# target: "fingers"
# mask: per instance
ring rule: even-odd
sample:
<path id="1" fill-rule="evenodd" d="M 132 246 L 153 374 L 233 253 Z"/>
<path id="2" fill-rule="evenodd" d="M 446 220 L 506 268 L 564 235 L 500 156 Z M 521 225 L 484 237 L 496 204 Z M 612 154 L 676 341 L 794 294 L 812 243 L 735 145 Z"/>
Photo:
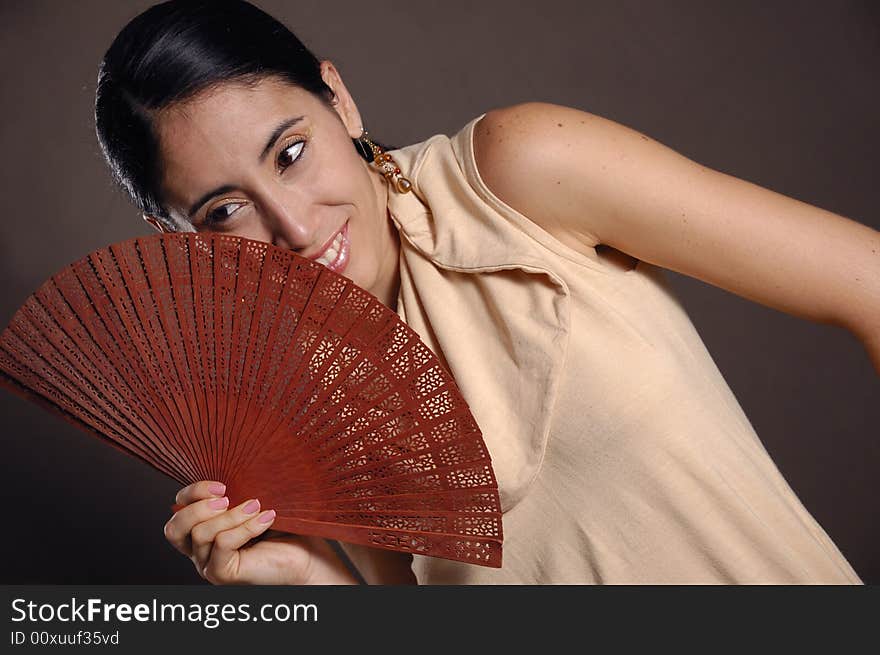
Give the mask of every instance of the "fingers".
<path id="1" fill-rule="evenodd" d="M 180 489 L 176 495 L 175 500 L 178 504 L 187 505 L 199 500 L 217 496 L 222 496 L 226 490 L 225 484 L 219 482 L 206 480 L 196 482 Z"/>
<path id="2" fill-rule="evenodd" d="M 164 526 L 164 533 L 167 540 L 180 552 L 187 556 L 191 556 L 192 552 L 190 532 L 193 526 L 216 515 L 219 511 L 223 511 L 228 504 L 228 500 L 219 502 L 219 498 L 225 491 L 225 485 L 212 481 L 199 481 L 183 488 L 176 494 L 176 500 L 183 505 Z"/>
<path id="3" fill-rule="evenodd" d="M 258 502 L 255 506 L 251 504 L 252 513 L 238 515 L 248 518 L 244 522 L 236 526 L 217 533 L 213 541 L 213 547 L 210 552 L 210 556 L 200 573 L 209 581 L 215 584 L 223 584 L 234 583 L 239 577 L 239 568 L 241 560 L 241 555 L 239 551 L 248 541 L 264 533 L 272 524 L 276 514 L 274 510 L 257 513 L 259 506 Z M 247 503 L 227 513 L 234 514 L 239 510 L 243 511 Z"/>
<path id="4" fill-rule="evenodd" d="M 241 559 L 240 550 L 251 540 L 265 533 L 275 520 L 275 510 L 260 512 L 260 502 L 254 498 L 229 510 L 229 498 L 223 495 L 226 486 L 216 481 L 200 481 L 180 489 L 175 499 L 180 507 L 165 525 L 165 537 L 177 550 L 191 559 L 201 576 L 216 584 L 235 582 Z"/>
<path id="5" fill-rule="evenodd" d="M 197 567 L 201 571 L 211 556 L 211 552 L 215 545 L 215 539 L 220 532 L 236 527 L 254 517 L 261 505 L 258 500 L 254 499 L 245 502 L 236 507 L 224 512 L 209 519 L 199 523 L 192 528 L 192 556 Z"/>

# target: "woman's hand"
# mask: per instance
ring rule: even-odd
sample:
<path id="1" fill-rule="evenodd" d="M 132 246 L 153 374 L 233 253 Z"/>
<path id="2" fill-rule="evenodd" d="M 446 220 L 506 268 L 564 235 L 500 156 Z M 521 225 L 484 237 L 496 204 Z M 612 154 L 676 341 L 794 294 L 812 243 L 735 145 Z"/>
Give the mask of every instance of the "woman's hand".
<path id="1" fill-rule="evenodd" d="M 191 559 L 201 577 L 214 584 L 281 584 L 296 585 L 319 584 L 359 584 L 324 538 L 299 536 L 268 530 L 275 518 L 274 510 L 260 512 L 259 500 L 249 500 L 233 508 L 228 508 L 229 499 L 224 496 L 225 485 L 212 481 L 200 481 L 180 489 L 175 501 L 182 506 L 165 525 L 164 532 L 167 539 L 176 549 Z"/>

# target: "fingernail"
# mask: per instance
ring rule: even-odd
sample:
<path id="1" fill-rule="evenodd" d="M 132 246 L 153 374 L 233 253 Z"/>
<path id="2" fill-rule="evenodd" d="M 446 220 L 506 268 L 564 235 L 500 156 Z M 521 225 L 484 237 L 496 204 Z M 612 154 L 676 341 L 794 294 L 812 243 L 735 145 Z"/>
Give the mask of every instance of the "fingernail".
<path id="1" fill-rule="evenodd" d="M 261 523 L 268 523 L 273 520 L 276 514 L 275 510 L 268 510 L 259 517 L 258 522 Z"/>
<path id="2" fill-rule="evenodd" d="M 255 499 L 250 501 L 245 505 L 243 509 L 244 513 L 249 514 L 256 512 L 259 508 L 260 505 L 258 500 Z"/>
<path id="3" fill-rule="evenodd" d="M 226 485 L 221 483 L 214 483 L 209 486 L 209 491 L 213 494 L 220 495 L 224 494 L 226 489 Z"/>
<path id="4" fill-rule="evenodd" d="M 228 506 L 229 501 L 228 497 L 219 498 L 211 500 L 208 504 L 210 508 L 215 510 L 222 509 Z"/>

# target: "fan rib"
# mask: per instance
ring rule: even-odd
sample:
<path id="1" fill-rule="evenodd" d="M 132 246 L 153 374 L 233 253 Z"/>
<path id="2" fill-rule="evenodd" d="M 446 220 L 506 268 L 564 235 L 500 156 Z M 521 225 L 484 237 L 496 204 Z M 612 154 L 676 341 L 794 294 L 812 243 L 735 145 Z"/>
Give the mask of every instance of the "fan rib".
<path id="1" fill-rule="evenodd" d="M 118 450 L 143 461 L 182 484 L 208 479 L 223 480 L 233 505 L 254 496 L 277 511 L 273 529 L 500 568 L 504 518 L 490 452 L 452 374 L 399 316 L 367 291 L 327 267 L 270 244 L 228 235 L 192 233 L 143 236 L 96 250 L 46 281 L 22 306 L 0 336 L 0 386 L 34 402 Z"/>

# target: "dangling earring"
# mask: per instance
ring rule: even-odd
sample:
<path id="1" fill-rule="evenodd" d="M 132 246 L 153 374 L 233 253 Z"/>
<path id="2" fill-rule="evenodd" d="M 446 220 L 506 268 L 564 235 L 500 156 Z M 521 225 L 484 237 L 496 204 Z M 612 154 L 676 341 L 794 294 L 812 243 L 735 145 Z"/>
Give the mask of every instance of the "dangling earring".
<path id="1" fill-rule="evenodd" d="M 356 139 L 357 148 L 364 153 L 366 159 L 376 165 L 380 172 L 389 183 L 400 193 L 405 193 L 410 191 L 412 187 L 412 183 L 407 178 L 403 176 L 399 167 L 390 155 L 383 150 L 380 146 L 371 141 L 368 137 L 368 132 L 362 128 L 362 135 Z"/>
<path id="2" fill-rule="evenodd" d="M 171 232 L 165 224 L 158 219 L 152 216 L 145 213 L 141 215 L 145 221 L 149 223 L 161 233 L 169 233 Z"/>

